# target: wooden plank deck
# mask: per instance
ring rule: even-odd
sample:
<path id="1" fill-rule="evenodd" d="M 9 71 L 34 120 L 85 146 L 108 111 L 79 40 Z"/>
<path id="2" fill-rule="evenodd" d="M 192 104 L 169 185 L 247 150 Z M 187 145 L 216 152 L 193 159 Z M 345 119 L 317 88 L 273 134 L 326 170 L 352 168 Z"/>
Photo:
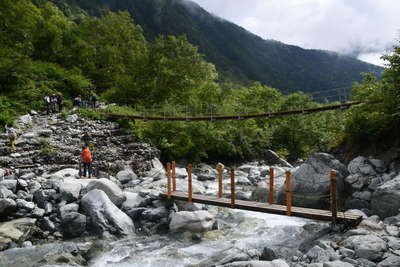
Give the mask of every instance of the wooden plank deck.
<path id="1" fill-rule="evenodd" d="M 281 205 L 265 203 L 239 200 L 235 200 L 235 208 L 237 209 L 268 213 L 282 215 L 286 215 L 286 205 Z M 331 211 L 298 207 L 292 207 L 292 216 L 305 218 L 326 221 L 332 221 L 332 215 Z M 194 194 L 192 199 L 194 203 L 198 203 L 217 206 L 230 208 L 231 204 L 230 199 L 196 194 Z M 337 223 L 346 223 L 355 226 L 359 224 L 362 220 L 362 216 L 355 214 L 347 212 L 338 212 L 337 217 Z M 188 201 L 188 194 L 183 192 L 172 192 L 172 199 L 175 200 Z M 161 193 L 159 197 L 166 200 L 169 196 L 165 193 Z"/>

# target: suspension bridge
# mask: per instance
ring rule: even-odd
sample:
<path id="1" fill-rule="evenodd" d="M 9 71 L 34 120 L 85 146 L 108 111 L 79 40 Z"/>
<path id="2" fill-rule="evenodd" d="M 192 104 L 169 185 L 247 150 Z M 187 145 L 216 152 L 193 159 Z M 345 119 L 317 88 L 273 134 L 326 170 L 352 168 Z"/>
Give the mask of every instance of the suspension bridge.
<path id="1" fill-rule="evenodd" d="M 274 214 L 298 217 L 326 221 L 331 221 L 333 225 L 340 224 L 346 224 L 350 226 L 356 226 L 363 220 L 361 215 L 348 212 L 338 212 L 338 205 L 337 182 L 337 172 L 333 169 L 329 175 L 330 179 L 329 198 L 330 206 L 329 210 L 314 209 L 301 207 L 292 206 L 292 196 L 307 198 L 309 195 L 293 195 L 291 181 L 291 171 L 285 173 L 286 177 L 285 184 L 285 197 L 284 204 L 276 204 L 275 198 L 274 177 L 274 169 L 270 167 L 269 174 L 269 188 L 267 197 L 268 201 L 263 203 L 261 202 L 237 200 L 236 197 L 237 194 L 235 184 L 235 171 L 232 167 L 229 171 L 230 181 L 230 198 L 225 198 L 223 190 L 223 182 L 224 164 L 218 164 L 216 170 L 217 172 L 216 179 L 218 186 L 217 196 L 204 195 L 198 194 L 193 194 L 192 181 L 192 166 L 190 163 L 187 168 L 187 192 L 177 191 L 176 182 L 176 162 L 167 163 L 166 169 L 167 183 L 167 188 L 166 193 L 161 193 L 160 198 L 167 200 L 174 200 L 185 201 L 191 203 L 198 203 L 228 208 L 252 211 Z"/>
<path id="2" fill-rule="evenodd" d="M 184 108 L 174 107 L 180 111 L 178 113 L 175 109 L 173 113 L 169 114 L 161 107 L 154 107 L 149 110 L 144 109 L 137 115 L 104 112 L 103 115 L 113 118 L 120 118 L 133 120 L 154 121 L 184 121 L 188 122 L 195 121 L 211 121 L 234 120 L 241 120 L 263 118 L 275 118 L 293 115 L 304 115 L 327 111 L 340 110 L 346 110 L 353 106 L 362 105 L 360 104 L 371 105 L 379 103 L 382 101 L 373 101 L 369 102 L 357 101 L 349 101 L 349 90 L 342 88 L 337 89 L 333 89 L 333 93 L 329 91 L 325 91 L 315 92 L 309 95 L 310 99 L 320 104 L 316 107 L 299 106 L 288 110 L 282 110 L 263 112 L 260 113 L 256 111 L 251 112 L 251 107 L 245 107 L 239 108 L 237 114 L 222 114 L 218 112 L 215 104 L 207 104 L 205 113 L 199 111 L 200 115 L 191 113 L 186 105 Z M 153 115 L 151 111 L 157 111 L 162 114 Z M 184 114 L 186 115 L 176 115 L 176 113 Z M 340 101 L 333 103 L 330 101 Z"/>

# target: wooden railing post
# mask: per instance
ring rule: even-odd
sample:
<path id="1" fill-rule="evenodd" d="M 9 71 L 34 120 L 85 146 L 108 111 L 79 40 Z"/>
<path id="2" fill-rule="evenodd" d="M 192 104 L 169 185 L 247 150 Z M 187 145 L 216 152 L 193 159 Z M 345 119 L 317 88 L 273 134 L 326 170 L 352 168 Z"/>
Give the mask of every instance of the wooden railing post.
<path id="1" fill-rule="evenodd" d="M 218 188 L 218 197 L 221 198 L 223 197 L 223 177 L 224 165 L 220 163 L 218 163 L 216 167 L 217 171 Z"/>
<path id="2" fill-rule="evenodd" d="M 172 198 L 171 185 L 171 164 L 169 163 L 167 163 L 166 171 L 167 181 L 167 189 L 168 199 L 171 199 Z"/>
<path id="3" fill-rule="evenodd" d="M 268 200 L 269 204 L 273 204 L 274 202 L 274 168 L 271 167 L 269 170 L 269 191 Z"/>
<path id="4" fill-rule="evenodd" d="M 337 173 L 334 169 L 330 172 L 331 184 L 330 188 L 331 202 L 332 221 L 333 226 L 334 225 L 336 225 L 337 221 Z"/>
<path id="5" fill-rule="evenodd" d="M 193 195 L 192 190 L 192 166 L 190 163 L 187 168 L 188 178 L 188 202 L 191 203 L 192 201 L 192 193 Z"/>
<path id="6" fill-rule="evenodd" d="M 291 184 L 291 173 L 290 171 L 286 171 L 286 197 L 287 215 L 290 216 L 291 216 L 292 199 Z"/>
<path id="7" fill-rule="evenodd" d="M 235 189 L 235 172 L 234 168 L 231 168 L 230 172 L 231 184 L 231 208 L 235 208 L 235 196 L 236 198 Z"/>
<path id="8" fill-rule="evenodd" d="M 176 190 L 176 162 L 174 161 L 173 160 L 171 165 L 172 171 L 172 191 L 175 192 Z"/>

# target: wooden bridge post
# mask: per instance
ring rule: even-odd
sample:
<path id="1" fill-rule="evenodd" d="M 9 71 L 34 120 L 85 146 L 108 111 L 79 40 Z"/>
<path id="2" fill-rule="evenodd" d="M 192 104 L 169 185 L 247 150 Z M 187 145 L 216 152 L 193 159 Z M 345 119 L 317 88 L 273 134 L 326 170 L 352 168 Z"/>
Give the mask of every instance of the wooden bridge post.
<path id="1" fill-rule="evenodd" d="M 188 178 L 188 202 L 191 203 L 192 203 L 192 199 L 193 195 L 192 190 L 192 166 L 190 163 L 187 168 Z"/>
<path id="2" fill-rule="evenodd" d="M 337 219 L 337 172 L 334 170 L 333 169 L 330 173 L 331 183 L 330 191 L 331 199 L 331 204 L 332 220 L 332 224 L 335 225 L 336 225 Z"/>
<path id="3" fill-rule="evenodd" d="M 169 163 L 167 163 L 166 171 L 167 179 L 167 187 L 168 199 L 171 199 L 172 198 L 171 185 L 171 164 Z"/>
<path id="4" fill-rule="evenodd" d="M 174 161 L 173 160 L 171 165 L 172 171 L 172 191 L 175 192 L 176 190 L 176 162 Z"/>
<path id="5" fill-rule="evenodd" d="M 274 168 L 271 167 L 269 170 L 269 191 L 268 200 L 269 204 L 273 204 L 274 202 Z"/>
<path id="6" fill-rule="evenodd" d="M 291 184 L 291 173 L 290 171 L 286 171 L 286 200 L 287 212 L 287 216 L 291 216 L 292 199 Z"/>
<path id="7" fill-rule="evenodd" d="M 234 168 L 231 168 L 230 172 L 231 184 L 231 208 L 235 208 L 235 196 L 236 198 L 235 189 L 235 172 Z"/>
<path id="8" fill-rule="evenodd" d="M 217 171 L 218 188 L 218 197 L 221 198 L 223 197 L 223 177 L 224 165 L 220 163 L 218 163 L 216 167 Z"/>

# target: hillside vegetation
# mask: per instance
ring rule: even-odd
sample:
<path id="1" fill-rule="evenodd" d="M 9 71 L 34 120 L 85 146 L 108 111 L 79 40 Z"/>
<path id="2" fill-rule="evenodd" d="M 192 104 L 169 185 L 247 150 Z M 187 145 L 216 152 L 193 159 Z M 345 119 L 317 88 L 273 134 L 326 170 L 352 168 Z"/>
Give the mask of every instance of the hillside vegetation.
<path id="1" fill-rule="evenodd" d="M 16 116 L 31 109 L 41 109 L 43 96 L 49 93 L 62 92 L 67 100 L 79 94 L 86 95 L 88 86 L 95 86 L 104 101 L 119 103 L 112 111 L 136 114 L 145 108 L 151 108 L 159 113 L 179 115 L 198 114 L 202 112 L 204 102 L 217 113 L 236 114 L 246 112 L 266 112 L 320 106 L 303 93 L 284 95 L 275 89 L 256 82 L 247 87 L 225 83 L 218 83 L 218 74 L 213 64 L 207 62 L 197 48 L 184 37 L 162 35 L 150 42 L 146 38 L 143 29 L 134 23 L 130 13 L 105 11 L 103 16 L 93 17 L 62 2 L 57 5 L 45 0 L 19 1 L 1 0 L 0 8 L 0 125 L 11 124 Z M 304 116 L 296 116 L 269 120 L 265 119 L 242 120 L 221 122 L 136 122 L 120 121 L 128 130 L 161 149 L 165 159 L 211 160 L 234 160 L 254 158 L 261 158 L 267 149 L 273 149 L 292 160 L 303 157 L 314 151 L 326 151 L 345 139 L 364 143 L 363 137 L 373 135 L 376 139 L 398 127 L 399 110 L 398 81 L 400 77 L 398 67 L 399 51 L 397 47 L 393 56 L 387 57 L 390 67 L 379 81 L 368 75 L 364 83 L 355 85 L 355 99 L 385 99 L 384 104 L 377 106 L 361 106 L 348 112 L 327 112 Z M 98 117 L 94 112 L 81 111 L 82 114 Z"/>

